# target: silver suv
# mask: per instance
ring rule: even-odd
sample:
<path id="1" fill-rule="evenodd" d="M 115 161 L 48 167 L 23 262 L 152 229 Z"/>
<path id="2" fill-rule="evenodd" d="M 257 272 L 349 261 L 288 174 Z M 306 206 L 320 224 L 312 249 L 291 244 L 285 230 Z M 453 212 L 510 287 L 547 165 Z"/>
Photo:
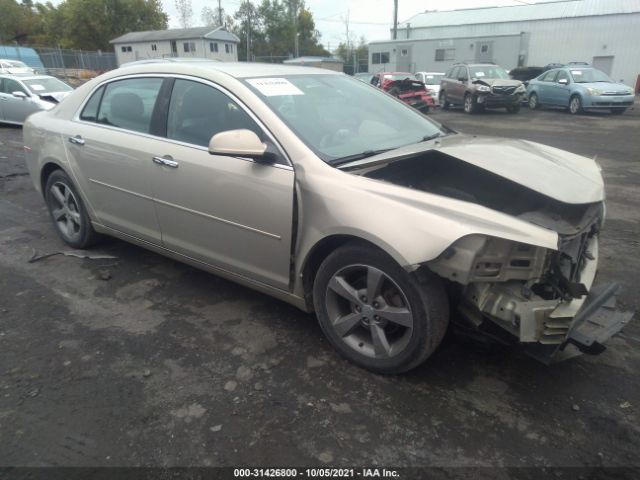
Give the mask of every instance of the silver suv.
<path id="1" fill-rule="evenodd" d="M 447 72 L 441 83 L 439 97 L 441 108 L 446 110 L 452 105 L 462 105 L 466 113 L 475 113 L 487 108 L 506 108 L 508 112 L 513 113 L 519 112 L 522 99 L 527 90 L 521 81 L 510 79 L 508 73 L 501 67 L 494 64 L 485 63 L 481 64 L 468 64 L 464 63 L 455 65 Z"/>

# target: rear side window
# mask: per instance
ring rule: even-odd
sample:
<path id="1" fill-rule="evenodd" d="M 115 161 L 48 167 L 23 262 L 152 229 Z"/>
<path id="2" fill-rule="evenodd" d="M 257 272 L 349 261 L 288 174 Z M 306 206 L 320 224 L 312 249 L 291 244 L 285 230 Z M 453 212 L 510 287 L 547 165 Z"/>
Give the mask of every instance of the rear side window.
<path id="1" fill-rule="evenodd" d="M 99 107 L 105 87 L 102 86 L 94 93 L 86 104 L 80 115 L 80 119 L 86 121 L 93 122 L 97 121 Z"/>
<path id="2" fill-rule="evenodd" d="M 141 133 L 149 133 L 153 109 L 163 81 L 161 78 L 136 78 L 111 82 L 106 87 L 97 114 L 97 123 L 113 126 Z"/>
<path id="3" fill-rule="evenodd" d="M 248 129 L 254 131 L 261 139 L 263 135 L 260 128 L 239 105 L 222 92 L 210 86 L 197 82 L 187 80 L 177 79 L 174 84 L 169 107 L 167 123 L 167 138 L 205 147 L 207 147 L 212 136 L 222 131 L 238 129 Z"/>

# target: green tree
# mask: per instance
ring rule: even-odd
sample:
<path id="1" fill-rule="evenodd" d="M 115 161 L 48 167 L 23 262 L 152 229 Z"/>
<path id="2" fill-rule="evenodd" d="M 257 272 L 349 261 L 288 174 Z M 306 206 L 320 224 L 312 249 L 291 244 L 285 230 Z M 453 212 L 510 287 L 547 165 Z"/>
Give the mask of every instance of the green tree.
<path id="1" fill-rule="evenodd" d="M 111 50 L 110 40 L 128 32 L 161 29 L 166 29 L 168 24 L 168 17 L 162 9 L 160 0 L 66 0 L 61 6 L 65 25 L 62 38 L 60 42 L 62 47 L 69 48 L 77 48 L 85 50 Z"/>

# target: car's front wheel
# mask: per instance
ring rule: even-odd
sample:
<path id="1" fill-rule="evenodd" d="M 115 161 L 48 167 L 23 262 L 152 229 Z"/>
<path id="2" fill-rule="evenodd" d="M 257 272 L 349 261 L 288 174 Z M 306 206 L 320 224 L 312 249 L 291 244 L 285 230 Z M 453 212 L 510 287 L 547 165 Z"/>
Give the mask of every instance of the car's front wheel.
<path id="1" fill-rule="evenodd" d="M 538 96 L 536 93 L 532 93 L 529 97 L 528 104 L 529 108 L 532 110 L 539 108 L 539 103 Z"/>
<path id="2" fill-rule="evenodd" d="M 464 98 L 464 111 L 467 113 L 471 114 L 476 113 L 478 112 L 480 108 L 476 100 L 475 96 L 469 93 L 467 93 Z"/>
<path id="3" fill-rule="evenodd" d="M 92 227 L 87 211 L 77 190 L 67 174 L 61 170 L 56 170 L 48 177 L 45 188 L 45 201 L 57 232 L 64 242 L 74 248 L 82 249 L 93 245 L 99 237 Z"/>
<path id="4" fill-rule="evenodd" d="M 321 265 L 316 276 L 313 289 L 314 305 L 321 327 L 331 344 L 343 355 L 355 364 L 377 373 L 390 374 L 405 372 L 417 366 L 426 360 L 441 342 L 448 324 L 448 302 L 441 280 L 433 274 L 421 272 L 419 277 L 406 271 L 384 252 L 357 242 L 339 248 L 328 256 Z"/>
<path id="5" fill-rule="evenodd" d="M 569 109 L 570 113 L 574 115 L 576 114 L 583 113 L 583 108 L 581 98 L 577 95 L 575 95 L 571 97 L 569 104 Z"/>

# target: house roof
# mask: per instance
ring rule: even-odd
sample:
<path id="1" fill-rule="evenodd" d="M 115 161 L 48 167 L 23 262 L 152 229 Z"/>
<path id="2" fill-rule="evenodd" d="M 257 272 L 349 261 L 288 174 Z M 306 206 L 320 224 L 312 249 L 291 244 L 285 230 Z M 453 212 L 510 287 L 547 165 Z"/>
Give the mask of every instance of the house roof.
<path id="1" fill-rule="evenodd" d="M 155 41 L 163 41 L 204 38 L 214 40 L 218 40 L 236 43 L 241 42 L 237 36 L 221 27 L 200 27 L 181 29 L 174 29 L 147 31 L 130 32 L 109 41 L 113 44 L 146 42 Z"/>
<path id="2" fill-rule="evenodd" d="M 418 14 L 399 24 L 398 28 L 406 28 L 409 23 L 411 28 L 438 27 L 466 25 L 551 19 L 631 13 L 640 12 L 640 0 L 566 0 L 545 2 L 526 5 L 519 5 L 496 7 L 475 8 L 446 11 L 429 11 Z"/>

